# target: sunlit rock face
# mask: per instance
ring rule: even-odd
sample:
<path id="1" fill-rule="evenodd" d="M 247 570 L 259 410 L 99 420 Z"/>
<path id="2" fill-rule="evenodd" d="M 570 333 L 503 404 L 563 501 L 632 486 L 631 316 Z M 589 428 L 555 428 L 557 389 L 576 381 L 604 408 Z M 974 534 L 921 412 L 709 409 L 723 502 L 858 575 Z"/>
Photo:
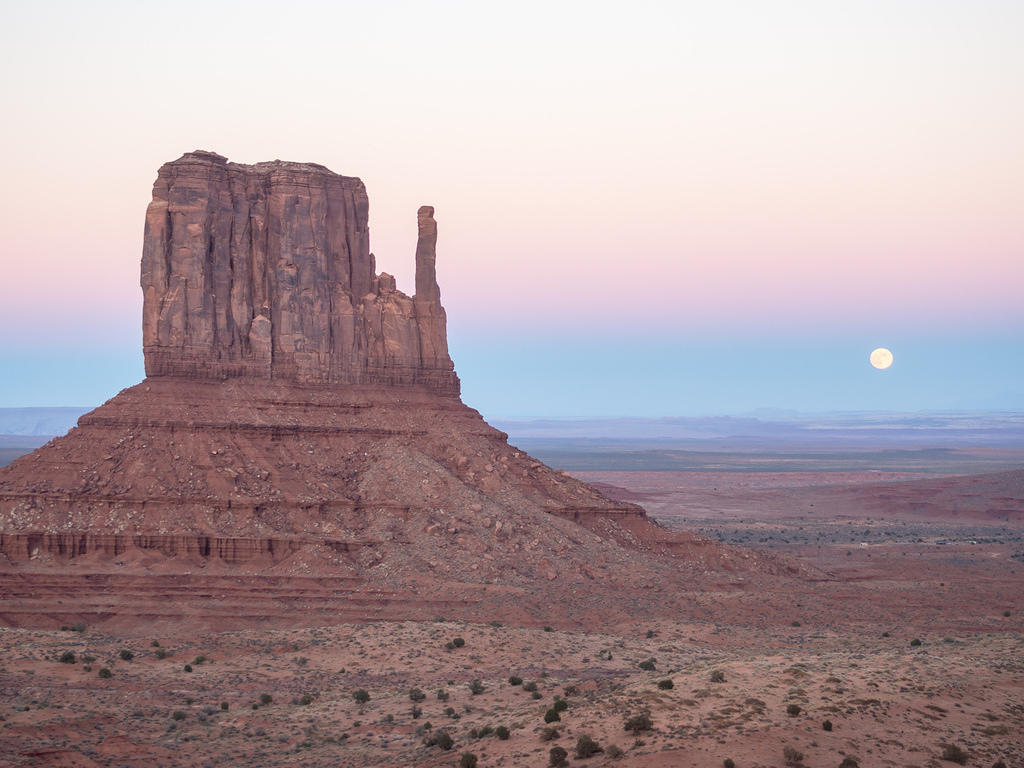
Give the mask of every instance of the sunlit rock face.
<path id="1" fill-rule="evenodd" d="M 141 275 L 144 298 L 143 327 L 146 374 L 198 378 L 259 377 L 314 383 L 379 384 L 389 386 L 419 385 L 441 394 L 458 396 L 460 384 L 447 350 L 445 314 L 435 276 L 436 223 L 430 206 L 418 211 L 419 239 L 416 250 L 416 293 L 412 298 L 397 290 L 393 276 L 376 273 L 374 256 L 369 250 L 367 193 L 359 178 L 341 176 L 320 165 L 277 161 L 248 165 L 233 163 L 214 153 L 196 151 L 161 166 L 147 213 Z"/>

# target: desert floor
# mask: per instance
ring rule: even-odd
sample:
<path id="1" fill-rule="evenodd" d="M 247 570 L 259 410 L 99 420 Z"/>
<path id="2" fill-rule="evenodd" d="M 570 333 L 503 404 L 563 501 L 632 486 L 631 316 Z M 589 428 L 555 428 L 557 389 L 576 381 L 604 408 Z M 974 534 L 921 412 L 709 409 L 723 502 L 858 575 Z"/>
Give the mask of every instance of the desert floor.
<path id="1" fill-rule="evenodd" d="M 838 766 L 849 756 L 860 766 L 944 766 L 962 750 L 969 766 L 1024 766 L 1024 534 L 1018 519 L 985 518 L 983 502 L 959 510 L 916 509 L 910 486 L 888 486 L 894 514 L 873 512 L 879 485 L 940 477 L 949 473 L 830 471 L 787 472 L 730 468 L 721 472 L 577 471 L 573 473 L 644 505 L 666 525 L 805 562 L 829 580 L 809 580 L 790 595 L 771 594 L 772 614 L 741 608 L 768 598 L 738 583 L 702 599 L 721 609 L 580 631 L 554 619 L 550 628 L 437 620 L 199 634 L 142 627 L 117 635 L 90 629 L 0 629 L 0 766 L 352 766 L 385 765 L 457 766 L 467 752 L 482 766 L 547 766 L 552 747 L 565 748 L 570 765 L 697 766 Z M 604 751 L 578 758 L 577 742 L 586 734 Z M 648 714 L 651 727 L 627 732 L 627 720 Z M 443 731 L 453 739 L 451 749 L 427 743 Z M 544 721 L 560 699 L 558 720 Z M 352 695 L 362 689 L 370 696 L 362 705 Z M 59 661 L 69 651 L 75 663 Z"/>

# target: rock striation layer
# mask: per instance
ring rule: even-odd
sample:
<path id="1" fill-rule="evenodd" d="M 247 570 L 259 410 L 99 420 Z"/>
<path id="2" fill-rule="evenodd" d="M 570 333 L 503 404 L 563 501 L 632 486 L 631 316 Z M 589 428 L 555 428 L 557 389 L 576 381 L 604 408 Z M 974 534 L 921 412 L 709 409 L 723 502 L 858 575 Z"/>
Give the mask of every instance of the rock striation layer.
<path id="1" fill-rule="evenodd" d="M 147 215 L 142 268 L 144 346 L 147 378 L 85 415 L 70 432 L 0 470 L 0 577 L 9 588 L 0 595 L 0 624 L 43 626 L 78 620 L 133 627 L 143 620 L 226 627 L 453 615 L 551 622 L 554 611 L 590 622 L 598 605 L 610 617 L 671 610 L 658 584 L 690 587 L 703 574 L 746 569 L 759 560 L 698 536 L 666 533 L 633 504 L 611 500 L 594 487 L 544 465 L 513 446 L 459 398 L 459 383 L 447 350 L 445 320 L 435 273 L 437 227 L 431 207 L 419 208 L 415 296 L 405 296 L 388 274 L 377 275 L 367 239 L 367 197 L 362 183 L 316 165 L 279 162 L 239 166 L 209 152 L 193 152 L 161 167 Z"/>
<path id="2" fill-rule="evenodd" d="M 443 395 L 459 395 L 459 382 L 447 350 L 446 319 L 435 275 L 436 224 L 431 206 L 418 209 L 419 239 L 416 250 L 416 293 L 412 298 L 397 290 L 393 276 L 376 272 L 374 255 L 369 250 L 368 197 L 360 179 L 338 175 L 319 165 L 277 161 L 248 165 L 233 163 L 214 153 L 197 151 L 161 166 L 147 210 L 141 276 L 143 295 L 143 342 L 147 375 L 199 378 L 252 377 L 335 384 L 422 385 Z"/>

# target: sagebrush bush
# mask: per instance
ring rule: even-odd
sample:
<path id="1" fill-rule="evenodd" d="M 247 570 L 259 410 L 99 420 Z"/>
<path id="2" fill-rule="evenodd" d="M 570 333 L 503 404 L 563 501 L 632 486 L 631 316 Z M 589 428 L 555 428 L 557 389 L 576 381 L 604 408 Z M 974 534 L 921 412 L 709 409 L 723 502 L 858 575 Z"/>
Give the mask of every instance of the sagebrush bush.
<path id="1" fill-rule="evenodd" d="M 454 746 L 454 741 L 450 734 L 445 729 L 440 729 L 429 736 L 426 740 L 427 746 L 436 746 L 443 750 L 448 751 Z"/>
<path id="2" fill-rule="evenodd" d="M 577 758 L 584 759 L 596 754 L 604 751 L 595 740 L 588 735 L 584 734 L 579 737 L 577 743 L 575 753 Z"/>
<path id="3" fill-rule="evenodd" d="M 799 766 L 804 757 L 803 753 L 799 751 L 790 745 L 786 745 L 783 750 L 783 756 L 788 766 Z"/>
<path id="4" fill-rule="evenodd" d="M 649 714 L 645 712 L 631 716 L 624 722 L 624 729 L 638 734 L 642 731 L 652 730 L 653 726 L 653 722 Z"/>
<path id="5" fill-rule="evenodd" d="M 549 755 L 549 765 L 556 768 L 567 765 L 568 752 L 564 748 L 557 746 L 550 748 Z"/>

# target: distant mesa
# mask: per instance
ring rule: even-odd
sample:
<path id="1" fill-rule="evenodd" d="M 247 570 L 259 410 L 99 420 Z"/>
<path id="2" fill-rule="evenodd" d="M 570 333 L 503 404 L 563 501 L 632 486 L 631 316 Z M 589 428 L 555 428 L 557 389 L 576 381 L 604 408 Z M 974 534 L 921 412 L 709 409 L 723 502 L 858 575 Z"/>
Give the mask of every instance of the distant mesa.
<path id="1" fill-rule="evenodd" d="M 244 166 L 198 150 L 160 168 L 146 216 L 141 276 L 146 379 L 80 418 L 76 428 L 0 470 L 0 574 L 19 580 L 19 600 L 0 600 L 0 623 L 25 626 L 86 622 L 188 621 L 217 628 L 339 622 L 356 619 L 494 616 L 550 621 L 555 605 L 597 605 L 606 617 L 668 611 L 672 602 L 652 586 L 687 582 L 697 574 L 767 566 L 763 560 L 694 535 L 670 534 L 649 520 L 642 509 L 542 464 L 516 448 L 459 399 L 459 382 L 448 352 L 445 315 L 435 274 L 437 227 L 431 206 L 419 208 L 415 295 L 398 292 L 393 276 L 376 272 L 367 229 L 368 199 L 362 182 L 315 165 L 277 161 Z M 231 595 L 230 606 L 209 595 Z"/>

